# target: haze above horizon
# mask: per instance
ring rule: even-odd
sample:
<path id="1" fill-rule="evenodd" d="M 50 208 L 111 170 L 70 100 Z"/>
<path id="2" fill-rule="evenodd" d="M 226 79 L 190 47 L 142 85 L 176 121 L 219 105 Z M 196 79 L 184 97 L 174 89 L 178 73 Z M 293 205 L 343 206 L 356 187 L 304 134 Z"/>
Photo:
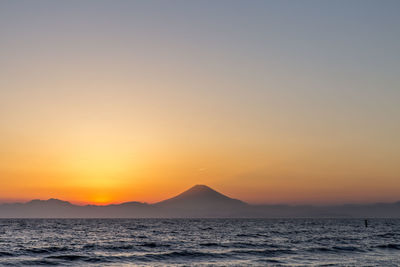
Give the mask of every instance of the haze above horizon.
<path id="1" fill-rule="evenodd" d="M 153 203 L 177 194 L 194 184 L 206 184 L 240 200 L 250 203 L 326 204 L 398 201 L 400 189 L 400 92 L 399 87 L 400 67 L 400 1 L 130 1 L 44 1 L 1 1 L 0 9 L 0 201 L 58 198 L 76 203 L 107 204 L 132 200 Z"/>
<path id="2" fill-rule="evenodd" d="M 75 202 L 62 199 L 53 198 L 45 199 L 32 199 L 28 201 L 12 202 L 0 202 L 0 204 L 31 204 L 35 203 L 38 204 L 51 203 L 55 205 L 69 205 L 71 204 L 77 206 L 109 206 L 129 204 L 141 204 L 157 206 L 163 203 L 169 205 L 176 203 L 184 203 L 190 206 L 194 203 L 203 205 L 209 208 L 214 207 L 216 202 L 222 201 L 233 202 L 238 205 L 245 205 L 241 207 L 249 207 L 255 205 L 268 206 L 272 203 L 248 203 L 230 196 L 224 194 L 213 189 L 206 185 L 197 184 L 178 194 L 169 198 L 152 203 L 143 202 L 132 199 L 129 201 L 118 203 L 73 203 Z M 376 203 L 371 202 L 363 204 L 396 204 L 400 203 L 400 200 L 389 203 L 384 203 L 382 202 Z M 352 204 L 359 205 L 362 203 L 336 203 L 336 205 L 345 205 Z M 277 205 L 288 206 L 291 204 L 283 203 L 274 203 L 271 205 Z"/>

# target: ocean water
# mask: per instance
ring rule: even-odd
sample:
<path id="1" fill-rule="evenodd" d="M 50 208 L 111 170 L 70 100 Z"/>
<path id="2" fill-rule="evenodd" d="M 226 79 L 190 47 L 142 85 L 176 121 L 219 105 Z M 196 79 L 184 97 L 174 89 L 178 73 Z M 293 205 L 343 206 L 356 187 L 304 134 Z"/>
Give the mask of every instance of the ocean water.
<path id="1" fill-rule="evenodd" d="M 364 225 L 364 220 L 360 219 L 1 219 L 0 224 L 0 265 L 28 266 L 45 265 L 90 266 L 186 266 L 190 265 L 201 266 L 321 266 L 337 265 L 350 266 L 400 266 L 400 219 L 370 219 L 368 229 Z"/>

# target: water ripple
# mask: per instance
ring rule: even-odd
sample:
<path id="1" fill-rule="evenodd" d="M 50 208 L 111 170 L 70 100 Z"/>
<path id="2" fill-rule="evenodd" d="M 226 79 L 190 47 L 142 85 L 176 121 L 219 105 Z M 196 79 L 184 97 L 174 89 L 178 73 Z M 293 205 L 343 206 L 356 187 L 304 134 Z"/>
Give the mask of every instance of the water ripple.
<path id="1" fill-rule="evenodd" d="M 126 265 L 150 265 L 222 265 L 226 266 L 307 265 L 333 266 L 340 265 L 375 266 L 400 265 L 398 254 L 400 247 L 400 220 L 390 219 L 371 219 L 369 228 L 365 228 L 362 219 L 102 219 L 75 219 L 44 219 L 14 220 L 0 220 L 0 265 L 20 266 L 57 265 L 89 266 Z"/>

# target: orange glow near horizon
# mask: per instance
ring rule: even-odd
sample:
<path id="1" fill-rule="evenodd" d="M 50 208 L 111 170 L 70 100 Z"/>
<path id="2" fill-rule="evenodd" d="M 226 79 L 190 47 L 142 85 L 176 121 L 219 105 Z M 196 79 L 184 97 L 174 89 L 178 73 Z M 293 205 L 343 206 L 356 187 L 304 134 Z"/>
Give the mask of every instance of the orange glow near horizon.
<path id="1" fill-rule="evenodd" d="M 397 193 L 398 181 L 394 175 L 387 174 L 385 184 L 377 185 L 372 176 L 384 173 L 384 169 L 365 168 L 363 162 L 348 164 L 349 155 L 342 155 L 338 158 L 328 155 L 323 158 L 306 158 L 310 154 L 318 155 L 318 151 L 301 153 L 291 144 L 291 148 L 270 144 L 266 153 L 263 146 L 238 147 L 232 143 L 233 150 L 221 143 L 218 148 L 214 147 L 211 154 L 206 149 L 196 146 L 188 150 L 181 150 L 171 141 L 170 146 L 151 153 L 138 146 L 131 150 L 136 153 L 127 153 L 127 147 L 117 151 L 118 145 L 114 143 L 114 150 L 106 149 L 101 145 L 88 149 L 84 144 L 77 146 L 74 156 L 69 146 L 63 158 L 60 150 L 57 157 L 45 157 L 33 156 L 34 162 L 26 161 L 25 165 L 19 162 L 3 161 L 2 176 L 10 178 L 2 180 L 0 194 L 2 199 L 24 199 L 22 200 L 57 198 L 79 204 L 91 204 L 102 205 L 132 201 L 154 203 L 174 196 L 196 184 L 206 184 L 226 195 L 251 203 L 281 203 L 300 204 L 305 203 L 328 204 L 352 202 L 397 201 Z M 380 193 L 384 191 L 385 197 Z"/>
<path id="2" fill-rule="evenodd" d="M 118 128 L 118 124 L 103 125 L 82 129 L 77 128 L 74 132 L 60 132 L 51 137 L 34 138 L 28 135 L 18 143 L 14 142 L 2 143 L 4 150 L 0 151 L 1 199 L 41 199 L 56 198 L 82 204 L 96 204 L 101 205 L 131 201 L 136 201 L 152 203 L 174 196 L 196 184 L 206 184 L 231 197 L 252 203 L 312 203 L 321 204 L 354 202 L 399 201 L 397 192 L 400 185 L 397 175 L 398 166 L 395 160 L 381 159 L 380 155 L 364 153 L 362 149 L 356 151 L 347 149 L 345 145 L 306 137 L 293 141 L 286 138 L 284 134 L 269 132 L 266 139 L 244 132 L 241 140 L 227 138 L 225 131 L 213 129 L 202 130 L 201 135 L 182 129 L 178 136 L 176 131 L 171 132 L 169 127 L 148 129 L 148 133 L 137 131 L 128 131 Z M 226 124 L 233 132 L 237 126 Z M 386 181 L 379 184 L 375 176 Z M 358 144 L 352 139 L 352 148 Z"/>
<path id="3" fill-rule="evenodd" d="M 298 140 L 292 140 L 285 136 L 285 132 L 273 131 L 264 134 L 267 138 L 244 131 L 238 136 L 232 135 L 236 128 L 246 129 L 245 123 L 240 127 L 235 124 L 225 124 L 226 129 L 202 129 L 192 132 L 182 128 L 178 131 L 172 131 L 172 126 L 147 128 L 145 127 L 128 130 L 115 123 L 99 123 L 95 128 L 92 121 L 92 126 L 83 128 L 76 127 L 74 131 L 58 131 L 49 136 L 42 134 L 38 136 L 27 135 L 12 143 L 13 134 L 8 138 L 9 142 L 3 141 L 0 153 L 1 199 L 40 199 L 57 198 L 75 203 L 106 204 L 133 201 L 153 203 L 174 196 L 196 184 L 206 184 L 227 195 L 251 203 L 319 203 L 323 204 L 353 202 L 397 201 L 400 184 L 397 176 L 398 170 L 394 155 L 398 151 L 385 151 L 388 157 L 383 159 L 380 154 L 365 153 L 365 144 L 350 139 L 348 144 L 326 139 L 311 138 L 297 134 Z M 385 182 L 379 183 L 383 178 Z M 357 150 L 352 149 L 359 146 Z"/>

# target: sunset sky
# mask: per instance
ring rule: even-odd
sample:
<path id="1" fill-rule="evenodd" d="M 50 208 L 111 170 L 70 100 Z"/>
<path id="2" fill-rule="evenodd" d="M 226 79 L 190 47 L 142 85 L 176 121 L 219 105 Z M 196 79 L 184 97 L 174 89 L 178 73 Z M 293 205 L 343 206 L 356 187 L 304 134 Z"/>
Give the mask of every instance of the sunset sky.
<path id="1" fill-rule="evenodd" d="M 130 201 L 156 202 L 177 194 L 195 184 L 205 184 L 227 195 L 252 203 L 305 203 L 324 204 L 353 202 L 400 201 L 400 1 L 222 1 L 10 1 L 0 1 L 0 202 L 56 198 L 78 203 L 115 203 Z"/>

